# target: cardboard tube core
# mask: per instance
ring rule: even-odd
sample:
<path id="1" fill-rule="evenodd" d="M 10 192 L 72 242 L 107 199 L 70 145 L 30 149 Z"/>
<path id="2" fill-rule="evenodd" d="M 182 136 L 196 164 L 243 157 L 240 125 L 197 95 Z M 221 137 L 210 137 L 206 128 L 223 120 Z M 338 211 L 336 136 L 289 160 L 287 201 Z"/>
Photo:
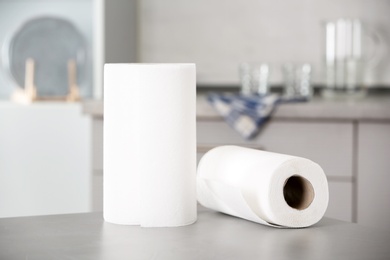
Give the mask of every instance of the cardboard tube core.
<path id="1" fill-rule="evenodd" d="M 298 210 L 302 210 L 307 208 L 312 202 L 314 198 L 314 190 L 312 184 L 306 179 L 297 175 L 295 175 L 288 178 L 285 183 L 283 188 L 284 198 L 287 204 L 291 207 Z"/>

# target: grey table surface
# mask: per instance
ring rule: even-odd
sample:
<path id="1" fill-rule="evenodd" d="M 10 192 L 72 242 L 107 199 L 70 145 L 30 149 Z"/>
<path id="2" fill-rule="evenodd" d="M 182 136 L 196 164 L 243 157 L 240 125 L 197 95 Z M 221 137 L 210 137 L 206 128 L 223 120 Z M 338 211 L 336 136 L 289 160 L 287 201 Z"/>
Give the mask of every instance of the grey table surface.
<path id="1" fill-rule="evenodd" d="M 107 223 L 102 219 L 102 213 L 89 213 L 0 219 L 0 259 L 127 259 L 307 259 L 390 259 L 390 233 L 336 220 L 325 218 L 312 227 L 303 229 L 276 229 L 226 215 L 200 207 L 198 207 L 198 219 L 195 224 L 183 227 L 171 228 L 143 228 L 136 226 L 124 226 Z"/>
<path id="2" fill-rule="evenodd" d="M 327 99 L 317 96 L 313 98 L 310 102 L 303 102 L 283 104 L 278 106 L 272 115 L 272 119 L 289 119 L 320 120 L 344 120 L 351 121 L 355 120 L 362 121 L 368 120 L 369 121 L 390 121 L 390 94 L 384 94 L 382 95 L 369 95 L 363 98 L 343 98 Z M 197 107 L 196 112 L 197 116 L 197 120 L 222 120 L 222 118 L 207 101 L 205 93 L 197 96 Z M 103 104 L 103 100 L 91 100 L 83 102 L 83 112 L 95 118 L 102 118 L 104 114 Z"/>

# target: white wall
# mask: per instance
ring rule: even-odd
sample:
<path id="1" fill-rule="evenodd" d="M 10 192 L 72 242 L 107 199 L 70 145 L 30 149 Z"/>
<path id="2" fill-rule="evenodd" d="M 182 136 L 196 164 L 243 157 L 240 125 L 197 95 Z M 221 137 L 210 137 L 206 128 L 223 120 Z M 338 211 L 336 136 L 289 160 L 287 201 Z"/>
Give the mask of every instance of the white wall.
<path id="1" fill-rule="evenodd" d="M 278 0 L 215 0 L 211 1 L 205 0 L 190 1 L 176 0 L 140 0 L 139 5 L 139 59 L 143 62 L 197 62 L 198 76 L 198 84 L 238 84 L 237 66 L 240 61 L 267 61 L 274 65 L 274 71 L 271 77 L 273 83 L 281 83 L 281 78 L 279 64 L 288 61 L 306 61 L 314 64 L 317 82 L 321 81 L 320 71 L 323 51 L 321 25 L 322 21 L 340 18 L 359 18 L 376 28 L 383 36 L 390 48 L 390 1 L 386 0 L 316 0 L 296 0 L 292 1 Z M 378 77 L 372 84 L 390 84 L 390 56 L 389 51 L 377 71 Z"/>
<path id="2" fill-rule="evenodd" d="M 136 0 L 105 0 L 105 62 L 108 63 L 135 62 L 137 58 L 136 48 L 137 40 L 137 30 L 136 26 L 137 8 Z"/>

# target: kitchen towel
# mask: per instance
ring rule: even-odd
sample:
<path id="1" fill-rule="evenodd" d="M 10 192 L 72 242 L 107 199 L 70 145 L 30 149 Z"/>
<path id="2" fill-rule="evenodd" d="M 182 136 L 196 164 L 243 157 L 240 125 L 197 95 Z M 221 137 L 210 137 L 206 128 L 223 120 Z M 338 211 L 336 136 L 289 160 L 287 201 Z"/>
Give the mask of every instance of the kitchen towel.
<path id="1" fill-rule="evenodd" d="M 251 95 L 243 95 L 228 93 L 211 93 L 207 96 L 210 103 L 232 128 L 236 130 L 243 138 L 248 139 L 254 138 L 264 124 L 271 115 L 277 105 L 284 103 L 306 101 L 306 97 L 282 97 L 277 94 L 259 95 L 255 94 Z"/>
<path id="2" fill-rule="evenodd" d="M 323 217 L 328 205 L 328 185 L 326 177 L 321 167 L 308 159 L 287 155 L 268 152 L 235 146 L 221 146 L 211 150 L 203 156 L 198 166 L 197 178 L 198 200 L 203 206 L 234 216 L 269 226 L 295 228 L 311 226 L 316 223 Z"/>
<path id="3" fill-rule="evenodd" d="M 188 225 L 196 221 L 196 70 L 194 64 L 106 64 L 104 70 L 104 218 L 107 222 L 148 227 L 168 227 Z"/>

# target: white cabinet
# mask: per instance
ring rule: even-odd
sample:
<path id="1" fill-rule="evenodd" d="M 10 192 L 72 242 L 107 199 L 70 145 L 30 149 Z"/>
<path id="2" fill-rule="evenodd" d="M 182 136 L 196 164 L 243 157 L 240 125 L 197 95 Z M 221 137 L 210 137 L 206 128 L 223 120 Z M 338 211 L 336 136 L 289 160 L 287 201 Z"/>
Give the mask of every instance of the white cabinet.
<path id="1" fill-rule="evenodd" d="M 91 211 L 103 211 L 103 121 L 101 117 L 101 120 L 93 120 L 92 139 L 92 180 L 91 193 L 93 199 L 91 203 L 92 206 Z"/>
<path id="2" fill-rule="evenodd" d="M 198 119 L 197 126 L 198 159 L 211 148 L 220 145 L 229 144 L 233 144 L 245 146 L 253 148 L 305 157 L 310 159 L 320 164 L 323 168 L 328 178 L 329 183 L 330 197 L 329 205 L 326 216 L 351 222 L 355 219 L 354 215 L 355 207 L 353 196 L 356 185 L 353 171 L 354 153 L 353 151 L 354 129 L 352 122 L 325 122 L 313 120 L 298 121 L 290 120 L 272 120 L 266 124 L 257 138 L 251 141 L 245 140 L 222 120 L 206 120 Z M 102 202 L 103 144 L 102 140 L 103 134 L 103 117 L 94 119 L 93 138 L 93 171 L 92 192 L 94 201 L 92 203 L 94 211 L 102 210 Z"/>
<path id="3" fill-rule="evenodd" d="M 82 114 L 81 104 L 54 103 L 37 103 L 27 106 L 19 105 L 8 102 L 0 102 L 0 217 L 6 217 L 87 212 L 91 209 L 90 179 L 91 165 L 90 151 L 91 119 L 87 116 Z"/>
<path id="4" fill-rule="evenodd" d="M 390 123 L 372 123 L 368 122 L 359 124 L 358 135 L 358 178 L 358 216 L 357 220 L 359 224 L 374 226 L 381 228 L 385 228 L 390 230 L 390 146 Z"/>
<path id="5" fill-rule="evenodd" d="M 354 183 L 347 181 L 346 182 L 342 181 L 338 181 L 328 180 L 329 186 L 329 201 L 328 208 L 326 212 L 326 216 L 341 220 L 344 220 L 350 222 L 353 220 L 353 213 L 354 201 L 353 199 Z"/>
<path id="6" fill-rule="evenodd" d="M 387 185 L 390 181 L 390 123 L 368 123 L 352 121 L 289 120 L 277 119 L 270 120 L 261 131 L 257 138 L 251 141 L 246 141 L 223 121 L 218 119 L 208 120 L 197 119 L 198 161 L 206 151 L 218 145 L 233 144 L 309 158 L 322 166 L 328 178 L 330 195 L 329 205 L 326 216 L 346 221 L 373 226 L 385 226 L 390 229 L 390 190 Z M 93 196 L 92 209 L 96 211 L 102 209 L 103 145 L 102 141 L 103 127 L 103 117 L 95 118 L 93 132 L 93 171 L 92 192 Z"/>

